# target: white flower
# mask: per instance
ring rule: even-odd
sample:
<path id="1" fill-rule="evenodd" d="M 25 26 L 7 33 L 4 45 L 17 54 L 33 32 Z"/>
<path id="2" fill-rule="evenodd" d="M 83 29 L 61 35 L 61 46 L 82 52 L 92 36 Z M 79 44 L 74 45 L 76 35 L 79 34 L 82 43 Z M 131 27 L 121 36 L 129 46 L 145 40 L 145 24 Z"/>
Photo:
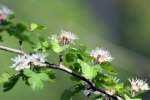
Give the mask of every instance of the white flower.
<path id="1" fill-rule="evenodd" d="M 95 63 L 102 64 L 100 63 L 107 62 L 111 62 L 113 59 L 110 53 L 110 52 L 105 49 L 101 48 L 96 48 L 96 49 L 91 51 L 90 54 L 90 56 L 94 59 Z"/>
<path id="2" fill-rule="evenodd" d="M 5 6 L 1 6 L 0 9 L 0 21 L 7 19 L 8 17 L 9 16 L 13 14 L 13 12 Z"/>
<path id="3" fill-rule="evenodd" d="M 148 83 L 146 83 L 146 81 L 135 78 L 137 79 L 135 79 L 131 78 L 133 79 L 129 79 L 129 81 L 131 85 L 131 90 L 137 92 L 142 91 L 146 91 L 150 89 Z"/>
<path id="4" fill-rule="evenodd" d="M 26 55 L 18 55 L 17 57 L 13 58 L 12 57 L 12 61 L 15 63 L 10 67 L 15 68 L 16 71 L 21 71 L 19 70 L 27 69 L 31 67 L 31 65 L 40 66 L 45 66 L 45 63 L 47 59 L 46 58 L 47 56 L 45 54 L 41 53 L 34 53 L 36 54 Z"/>
<path id="5" fill-rule="evenodd" d="M 43 53 L 35 53 L 31 54 L 31 56 L 29 58 L 31 62 L 33 65 L 37 65 L 41 66 L 41 64 L 44 65 L 41 63 L 45 63 L 47 60 L 47 55 Z"/>
<path id="6" fill-rule="evenodd" d="M 10 67 L 15 68 L 16 72 L 17 71 L 24 69 L 30 68 L 30 60 L 29 60 L 27 55 L 23 55 L 22 57 L 22 55 L 18 55 L 17 57 L 10 59 L 15 63 Z"/>
<path id="7" fill-rule="evenodd" d="M 60 34 L 58 34 L 57 38 L 60 45 L 67 45 L 72 43 L 77 39 L 79 38 L 75 35 L 73 34 L 75 33 L 64 31 L 62 30 Z"/>

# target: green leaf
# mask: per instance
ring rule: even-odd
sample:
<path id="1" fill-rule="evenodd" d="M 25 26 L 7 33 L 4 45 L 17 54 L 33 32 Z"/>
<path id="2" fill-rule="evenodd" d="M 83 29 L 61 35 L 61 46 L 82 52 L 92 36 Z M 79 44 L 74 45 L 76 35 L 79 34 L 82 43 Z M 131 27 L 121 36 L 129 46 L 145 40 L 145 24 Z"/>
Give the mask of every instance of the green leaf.
<path id="1" fill-rule="evenodd" d="M 115 88 L 115 90 L 119 92 L 120 94 L 120 92 L 124 92 L 125 88 L 124 90 L 124 84 L 123 83 L 119 83 L 117 84 L 116 84 L 114 88 Z"/>
<path id="2" fill-rule="evenodd" d="M 28 81 L 30 85 L 33 90 L 38 90 L 43 88 L 43 82 L 36 76 L 34 76 L 30 78 L 29 77 Z"/>
<path id="3" fill-rule="evenodd" d="M 52 70 L 48 69 L 44 69 L 46 70 L 43 70 L 48 76 L 50 79 L 55 79 L 56 78 L 55 74 Z"/>
<path id="4" fill-rule="evenodd" d="M 48 48 L 49 48 L 49 44 L 48 41 L 45 41 L 42 43 L 43 47 Z"/>
<path id="5" fill-rule="evenodd" d="M 125 100 L 143 100 L 140 98 L 131 98 L 127 95 L 125 94 L 124 96 Z"/>
<path id="6" fill-rule="evenodd" d="M 0 84 L 2 84 L 8 81 L 10 77 L 11 77 L 9 73 L 3 73 L 0 77 Z"/>
<path id="7" fill-rule="evenodd" d="M 30 28 L 31 31 L 33 31 L 38 28 L 38 25 L 34 23 L 31 23 Z"/>
<path id="8" fill-rule="evenodd" d="M 60 100 L 72 100 L 72 97 L 76 94 L 80 92 L 82 90 L 83 90 L 84 87 L 82 85 L 78 84 L 76 85 L 75 85 L 69 89 L 66 89 L 62 95 Z"/>
<path id="9" fill-rule="evenodd" d="M 26 76 L 30 78 L 34 77 L 35 79 L 36 77 L 40 80 L 44 81 L 51 80 L 48 78 L 50 78 L 48 74 L 43 72 L 39 73 L 37 73 L 29 69 L 25 69 L 23 72 L 25 76 Z"/>
<path id="10" fill-rule="evenodd" d="M 42 88 L 43 88 L 44 84 L 43 86 L 43 81 L 52 81 L 49 76 L 49 74 L 43 72 L 39 73 L 37 73 L 29 69 L 25 69 L 23 72 L 26 77 L 28 77 L 28 80 L 27 80 L 29 84 L 33 90 L 38 90 Z"/>
<path id="11" fill-rule="evenodd" d="M 59 53 L 63 51 L 64 50 L 70 46 L 68 45 L 60 46 L 59 42 L 58 42 L 56 34 L 55 36 L 54 34 L 51 38 L 50 44 L 51 42 L 51 48 L 55 53 Z"/>
<path id="12" fill-rule="evenodd" d="M 52 50 L 56 53 L 59 53 L 63 51 L 63 49 L 59 44 L 57 40 L 53 40 L 55 41 L 51 41 L 51 46 Z"/>
<path id="13" fill-rule="evenodd" d="M 20 75 L 18 74 L 16 75 L 14 75 L 10 77 L 8 81 L 3 84 L 3 88 L 4 92 L 6 92 L 10 90 L 15 86 L 18 81 L 20 77 Z"/>
<path id="14" fill-rule="evenodd" d="M 31 23 L 30 26 L 30 31 L 34 31 L 38 29 L 41 30 L 46 28 L 42 25 L 39 25 L 35 23 Z"/>
<path id="15" fill-rule="evenodd" d="M 92 94 L 93 96 L 92 100 L 104 100 L 104 96 L 95 94 Z"/>
<path id="16" fill-rule="evenodd" d="M 65 56 L 65 61 L 69 63 L 72 62 L 74 62 L 76 57 L 76 55 L 72 53 L 67 53 Z"/>
<path id="17" fill-rule="evenodd" d="M 37 45 L 34 50 L 35 51 L 40 51 L 45 52 L 50 49 L 50 45 L 49 45 L 48 41 L 45 41 L 37 43 Z"/>
<path id="18" fill-rule="evenodd" d="M 96 78 L 97 72 L 97 70 L 93 67 L 89 65 L 85 62 L 82 61 L 78 59 L 77 61 L 81 66 L 83 76 L 86 77 L 86 78 L 92 80 L 95 76 Z"/>
<path id="19" fill-rule="evenodd" d="M 102 96 L 101 98 L 97 98 L 94 100 L 103 100 Z"/>
<path id="20" fill-rule="evenodd" d="M 28 43 L 33 43 L 33 42 L 30 38 L 28 33 L 27 35 L 27 29 L 26 25 L 25 25 L 21 23 L 16 23 L 18 24 L 13 24 L 9 25 L 9 28 L 8 26 L 6 30 L 10 36 L 14 36 L 20 40 L 30 42 Z"/>
<path id="21" fill-rule="evenodd" d="M 35 74 L 36 73 L 29 69 L 24 69 L 23 72 L 25 76 L 30 77 L 34 76 Z"/>
<path id="22" fill-rule="evenodd" d="M 48 75 L 45 73 L 40 73 L 38 74 L 37 75 L 37 76 L 40 80 L 45 81 L 46 81 L 50 80 Z"/>
<path id="23" fill-rule="evenodd" d="M 103 68 L 103 73 L 113 75 L 117 75 L 116 70 L 115 72 L 111 64 L 109 63 L 102 63 L 101 66 L 102 70 Z"/>

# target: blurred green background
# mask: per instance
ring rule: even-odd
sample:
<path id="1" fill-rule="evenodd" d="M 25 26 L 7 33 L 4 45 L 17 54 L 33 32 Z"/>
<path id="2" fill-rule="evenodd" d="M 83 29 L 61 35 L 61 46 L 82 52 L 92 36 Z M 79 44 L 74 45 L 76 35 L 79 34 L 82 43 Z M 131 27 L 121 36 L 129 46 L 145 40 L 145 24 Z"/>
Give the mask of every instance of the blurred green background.
<path id="1" fill-rule="evenodd" d="M 45 25 L 48 29 L 43 32 L 39 32 L 33 35 L 32 34 L 33 38 L 37 36 L 42 36 L 46 38 L 53 33 L 57 33 L 61 30 L 71 31 L 75 33 L 80 36 L 80 41 L 89 46 L 89 48 L 103 47 L 108 48 L 111 52 L 115 59 L 112 63 L 118 72 L 121 79 L 123 81 L 127 80 L 132 75 L 133 77 L 137 76 L 146 79 L 150 80 L 150 44 L 150 1 L 148 0 L 86 0 L 0 0 L 0 4 L 6 5 L 7 6 L 14 11 L 18 19 L 24 21 L 24 23 L 30 23 L 32 22 Z M 47 100 L 61 100 L 61 95 L 65 89 L 70 88 L 74 83 L 70 81 L 67 75 L 59 71 L 56 75 L 57 78 L 55 83 L 46 83 L 44 90 L 34 92 L 20 81 L 14 89 L 9 92 L 5 93 L 0 90 L 0 100 Z M 6 53 L 0 50 L 0 73 L 7 71 L 13 71 L 8 67 L 13 63 L 9 60 L 16 55 L 10 53 L 6 54 Z M 13 37 L 9 37 L 7 34 L 3 33 L 4 39 L 0 44 L 14 48 L 18 48 L 18 40 Z M 31 50 L 31 45 L 27 43 L 24 43 L 23 48 L 24 50 L 29 51 Z M 73 100 L 83 100 L 82 94 L 78 94 L 74 96 Z M 148 97 L 143 100 L 149 100 L 148 94 L 144 97 Z M 50 61 L 56 61 L 52 58 L 49 58 Z"/>

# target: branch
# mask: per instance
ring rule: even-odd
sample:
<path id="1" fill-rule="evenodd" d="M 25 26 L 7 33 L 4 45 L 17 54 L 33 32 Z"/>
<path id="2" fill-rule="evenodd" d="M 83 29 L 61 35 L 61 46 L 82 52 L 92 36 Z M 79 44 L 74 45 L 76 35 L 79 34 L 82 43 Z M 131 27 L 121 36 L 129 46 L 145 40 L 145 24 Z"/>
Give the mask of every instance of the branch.
<path id="1" fill-rule="evenodd" d="M 20 55 L 24 55 L 25 53 L 25 52 L 15 49 L 3 46 L 0 45 L 0 50 L 7 51 L 8 52 L 15 53 Z"/>
<path id="2" fill-rule="evenodd" d="M 42 65 L 47 67 L 48 68 L 60 70 L 73 76 L 87 83 L 90 87 L 90 89 L 93 89 L 91 90 L 99 92 L 109 97 L 114 99 L 115 100 L 124 100 L 119 98 L 121 98 L 121 97 L 116 95 L 112 95 L 108 94 L 105 90 L 98 88 L 89 80 L 87 79 L 83 76 L 77 74 L 73 72 L 73 71 L 66 67 L 61 64 L 51 64 L 48 62 L 46 62 L 43 64 Z M 21 55 L 27 54 L 26 53 L 20 50 L 15 49 L 3 46 L 0 45 L 0 50 L 7 51 L 8 52 L 15 53 Z"/>
<path id="3" fill-rule="evenodd" d="M 120 97 L 116 95 L 112 95 L 108 94 L 105 90 L 98 88 L 95 86 L 94 86 L 92 82 L 84 77 L 77 74 L 73 72 L 73 71 L 66 67 L 60 64 L 61 65 L 55 64 L 51 64 L 47 62 L 46 63 L 48 68 L 55 69 L 57 69 L 65 72 L 83 81 L 87 83 L 90 87 L 90 89 L 93 89 L 91 90 L 96 91 L 108 96 L 109 97 L 113 98 L 115 100 L 120 100 L 117 98 L 121 98 Z"/>

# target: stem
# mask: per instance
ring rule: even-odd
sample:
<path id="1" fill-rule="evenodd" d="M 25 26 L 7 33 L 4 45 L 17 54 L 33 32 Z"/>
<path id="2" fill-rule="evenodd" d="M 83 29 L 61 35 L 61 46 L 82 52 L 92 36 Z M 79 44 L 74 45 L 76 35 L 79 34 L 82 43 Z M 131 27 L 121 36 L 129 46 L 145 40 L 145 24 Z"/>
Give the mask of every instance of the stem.
<path id="1" fill-rule="evenodd" d="M 15 49 L 3 46 L 0 45 L 0 50 L 7 51 L 8 52 L 15 53 L 20 55 L 24 55 L 26 53 L 20 50 Z"/>
<path id="2" fill-rule="evenodd" d="M 60 70 L 73 76 L 80 79 L 81 80 L 87 83 L 90 87 L 90 89 L 93 89 L 91 90 L 99 92 L 105 95 L 110 98 L 114 99 L 115 100 L 120 100 L 118 99 L 122 97 L 116 95 L 112 95 L 108 94 L 105 90 L 98 88 L 89 80 L 84 77 L 85 76 L 79 75 L 77 74 L 73 72 L 73 71 L 66 67 L 61 64 L 50 64 L 49 62 L 45 62 L 45 63 L 41 65 L 46 66 L 47 66 L 47 68 L 55 69 Z M 7 51 L 8 52 L 15 53 L 21 55 L 27 54 L 26 53 L 20 50 L 15 49 L 3 46 L 0 45 L 0 50 Z"/>

